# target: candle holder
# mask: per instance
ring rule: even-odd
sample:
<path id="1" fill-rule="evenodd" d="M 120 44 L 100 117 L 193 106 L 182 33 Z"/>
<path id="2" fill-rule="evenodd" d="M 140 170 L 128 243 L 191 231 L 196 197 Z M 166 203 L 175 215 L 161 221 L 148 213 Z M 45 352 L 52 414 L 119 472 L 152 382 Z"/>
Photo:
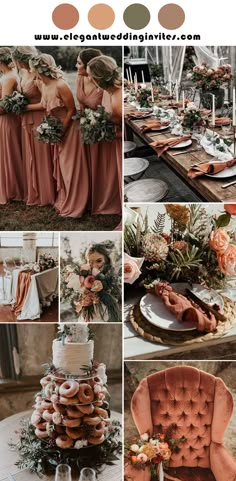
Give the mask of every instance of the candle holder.
<path id="1" fill-rule="evenodd" d="M 234 124 L 233 129 L 233 137 L 234 139 L 233 143 L 234 145 L 233 149 L 234 153 L 234 158 L 236 155 L 236 136 L 235 138 L 236 134 L 236 127 Z"/>

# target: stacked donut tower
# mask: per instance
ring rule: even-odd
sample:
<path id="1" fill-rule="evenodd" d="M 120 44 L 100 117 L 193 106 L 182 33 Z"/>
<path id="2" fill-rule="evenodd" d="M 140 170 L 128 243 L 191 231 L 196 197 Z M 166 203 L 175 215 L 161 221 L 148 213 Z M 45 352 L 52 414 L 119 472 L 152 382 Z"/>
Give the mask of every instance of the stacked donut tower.
<path id="1" fill-rule="evenodd" d="M 36 397 L 35 409 L 30 420 L 35 429 L 35 435 L 39 438 L 54 444 L 61 449 L 82 448 L 88 445 L 98 445 L 103 443 L 109 428 L 110 421 L 109 416 L 109 405 L 106 399 L 108 392 L 105 385 L 107 380 L 104 364 L 99 364 L 94 368 L 93 360 L 94 342 L 89 339 L 89 332 L 87 324 L 77 324 L 60 328 L 60 338 L 53 340 L 53 370 L 40 381 L 42 390 Z M 89 372 L 85 374 L 85 365 Z"/>

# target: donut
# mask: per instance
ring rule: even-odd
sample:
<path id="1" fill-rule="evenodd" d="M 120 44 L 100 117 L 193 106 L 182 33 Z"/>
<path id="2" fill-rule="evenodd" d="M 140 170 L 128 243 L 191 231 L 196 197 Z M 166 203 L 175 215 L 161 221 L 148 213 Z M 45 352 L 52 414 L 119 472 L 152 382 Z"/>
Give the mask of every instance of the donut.
<path id="1" fill-rule="evenodd" d="M 108 418 L 108 412 L 104 409 L 100 407 L 95 407 L 94 410 L 94 412 L 100 416 L 102 418 Z"/>
<path id="2" fill-rule="evenodd" d="M 59 425 L 62 423 L 62 417 L 61 413 L 56 411 L 56 413 L 55 411 L 52 415 L 52 420 L 54 424 Z"/>
<path id="3" fill-rule="evenodd" d="M 103 405 L 104 404 L 102 400 L 96 400 L 98 401 L 94 401 L 93 405 L 94 403 L 94 406 L 98 406 L 99 407 Z"/>
<path id="4" fill-rule="evenodd" d="M 80 426 L 81 422 L 81 418 L 75 418 L 71 419 L 67 417 L 64 417 L 62 423 L 64 425 L 67 427 L 71 427 L 71 428 Z"/>
<path id="5" fill-rule="evenodd" d="M 100 384 L 95 384 L 93 388 L 94 389 L 94 393 L 97 394 L 101 393 L 103 388 Z"/>
<path id="6" fill-rule="evenodd" d="M 103 435 L 99 437 L 96 437 L 92 436 L 88 437 L 88 442 L 91 444 L 97 445 L 103 443 L 105 439 L 105 436 Z"/>
<path id="7" fill-rule="evenodd" d="M 36 411 L 35 410 L 32 414 L 31 419 L 31 423 L 32 425 L 37 426 L 39 423 L 40 425 L 41 417 L 41 413 L 40 413 Z"/>
<path id="8" fill-rule="evenodd" d="M 74 380 L 68 380 L 61 384 L 61 385 L 59 389 L 59 393 L 62 397 L 73 398 L 78 392 L 80 387 L 79 386 L 78 382 L 77 382 Z"/>
<path id="9" fill-rule="evenodd" d="M 49 400 L 43 400 L 41 404 L 41 407 L 45 409 L 43 410 L 48 410 L 52 408 L 53 405 L 52 404 Z"/>
<path id="10" fill-rule="evenodd" d="M 102 379 L 98 376 L 93 377 L 90 382 L 90 383 L 92 386 L 96 384 L 103 384 L 103 383 Z"/>
<path id="11" fill-rule="evenodd" d="M 71 428 L 67 427 L 66 429 L 66 433 L 70 438 L 75 440 L 78 439 L 83 439 L 85 436 L 85 431 L 83 429 L 79 428 Z"/>
<path id="12" fill-rule="evenodd" d="M 79 401 L 82 403 L 91 403 L 94 399 L 94 395 L 92 387 L 88 384 L 86 383 L 84 383 L 80 385 L 80 387 L 78 395 Z"/>
<path id="13" fill-rule="evenodd" d="M 54 391 L 55 387 L 55 386 L 54 382 L 51 382 L 47 384 L 44 388 L 44 392 L 47 399 L 50 399 Z"/>
<path id="14" fill-rule="evenodd" d="M 69 405 L 78 404 L 78 398 L 76 397 L 68 398 L 61 396 L 60 395 L 59 402 L 59 403 L 65 405 Z"/>
<path id="15" fill-rule="evenodd" d="M 67 414 L 66 413 L 66 408 L 60 405 L 61 404 L 53 403 L 53 407 L 54 411 L 55 411 L 63 415 Z"/>
<path id="16" fill-rule="evenodd" d="M 43 399 L 41 395 L 37 395 L 35 398 L 35 402 L 38 403 L 40 403 Z"/>
<path id="17" fill-rule="evenodd" d="M 100 417 L 96 416 L 84 416 L 84 422 L 90 426 L 94 426 L 98 425 L 101 421 Z"/>
<path id="18" fill-rule="evenodd" d="M 57 435 L 56 442 L 57 446 L 63 449 L 67 449 L 73 446 L 73 440 L 65 434 L 63 434 L 58 436 Z"/>
<path id="19" fill-rule="evenodd" d="M 86 414 L 92 414 L 94 410 L 94 406 L 91 404 L 87 405 L 80 405 L 79 407 L 79 411 L 80 409 L 81 413 Z"/>
<path id="20" fill-rule="evenodd" d="M 50 375 L 43 377 L 40 381 L 41 386 L 44 387 L 50 382 L 51 382 L 52 379 Z"/>
<path id="21" fill-rule="evenodd" d="M 53 417 L 53 413 L 48 410 L 45 410 L 42 415 L 43 419 L 45 419 L 47 421 L 52 421 Z"/>
<path id="22" fill-rule="evenodd" d="M 94 427 L 91 434 L 92 434 L 92 436 L 96 437 L 100 437 L 104 434 L 105 430 L 105 426 L 103 422 L 101 422 L 95 426 Z"/>
<path id="23" fill-rule="evenodd" d="M 43 439 L 47 438 L 49 437 L 47 432 L 46 429 L 42 430 L 37 427 L 35 430 L 35 434 L 38 438 Z"/>
<path id="24" fill-rule="evenodd" d="M 75 419 L 83 417 L 84 413 L 80 410 L 81 406 L 71 406 L 67 408 L 66 407 L 66 412 L 69 417 L 71 418 L 75 418 Z"/>
<path id="25" fill-rule="evenodd" d="M 42 430 L 46 430 L 46 422 L 42 421 L 44 422 L 39 423 L 37 426 L 38 429 Z"/>
<path id="26" fill-rule="evenodd" d="M 65 432 L 65 428 L 63 426 L 59 425 L 55 425 L 55 430 L 57 434 L 64 434 Z"/>
<path id="27" fill-rule="evenodd" d="M 37 403 L 32 407 L 36 408 L 34 409 L 40 413 L 44 413 L 42 412 L 46 409 L 43 407 L 42 408 L 42 403 Z"/>

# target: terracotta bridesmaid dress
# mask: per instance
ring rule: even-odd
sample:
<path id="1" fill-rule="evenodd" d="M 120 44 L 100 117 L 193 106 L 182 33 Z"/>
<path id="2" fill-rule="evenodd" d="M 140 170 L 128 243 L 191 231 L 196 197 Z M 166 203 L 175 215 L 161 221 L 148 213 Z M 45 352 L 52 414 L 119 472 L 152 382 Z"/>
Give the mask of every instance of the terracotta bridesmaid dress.
<path id="1" fill-rule="evenodd" d="M 53 175 L 53 168 L 52 155 L 50 145 L 38 141 L 36 137 L 36 128 L 41 122 L 45 115 L 45 111 L 29 111 L 22 114 L 21 118 L 22 132 L 22 154 L 25 173 L 25 184 L 24 188 L 25 192 L 25 200 L 28 205 L 38 205 L 42 206 L 50 204 L 54 204 L 56 196 L 56 184 Z M 29 80 L 26 82 L 20 84 L 24 92 L 28 97 L 31 104 L 39 103 L 41 99 L 41 93 L 34 80 Z"/>
<path id="2" fill-rule="evenodd" d="M 22 167 L 21 144 L 21 128 L 20 117 L 14 114 L 2 114 L 0 117 L 0 204 L 7 204 L 9 200 L 23 200 L 24 196 L 23 179 L 24 175 Z M 2 85 L 3 83 L 11 73 L 2 75 L 0 82 L 0 97 L 1 99 Z"/>
<path id="3" fill-rule="evenodd" d="M 77 126 L 77 122 L 73 121 L 61 143 L 54 145 L 52 149 L 53 153 L 54 175 L 57 185 L 57 197 L 54 206 L 61 216 L 78 218 L 82 216 L 87 208 L 89 197 L 89 174 L 87 162 L 83 146 L 79 140 L 79 136 Z M 50 94 L 50 100 L 46 97 L 44 88 L 42 99 L 42 103 L 45 108 L 47 113 L 62 120 L 66 117 L 66 109 L 61 99 L 56 94 L 56 90 L 54 96 Z"/>
<path id="4" fill-rule="evenodd" d="M 119 154 L 118 141 L 116 138 L 113 142 L 100 142 L 98 145 L 98 154 L 94 160 L 91 167 L 92 173 L 92 206 L 91 210 L 92 214 L 121 214 L 121 199 L 119 187 L 119 178 L 118 163 L 117 159 Z M 111 112 L 111 97 L 108 92 L 104 91 L 103 94 L 102 104 L 107 112 Z"/>

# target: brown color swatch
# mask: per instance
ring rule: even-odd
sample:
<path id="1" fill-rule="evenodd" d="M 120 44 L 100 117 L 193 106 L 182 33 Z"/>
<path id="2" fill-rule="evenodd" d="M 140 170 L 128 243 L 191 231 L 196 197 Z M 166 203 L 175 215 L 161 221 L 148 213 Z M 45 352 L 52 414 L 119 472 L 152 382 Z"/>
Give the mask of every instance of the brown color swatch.
<path id="1" fill-rule="evenodd" d="M 185 20 L 185 13 L 183 9 L 183 8 L 176 4 L 172 3 L 164 5 L 159 11 L 158 16 L 158 18 L 159 22 L 163 28 L 167 29 L 172 30 L 179 28 L 182 26 Z"/>
<path id="2" fill-rule="evenodd" d="M 114 11 L 109 5 L 101 3 L 102 4 L 97 4 L 92 7 L 89 11 L 88 16 L 88 20 L 92 27 L 93 27 L 99 30 L 104 30 L 110 27 L 111 27 L 114 22 L 115 18 L 115 14 Z"/>
<path id="3" fill-rule="evenodd" d="M 148 9 L 145 5 L 137 3 L 129 5 L 124 12 L 123 19 L 127 27 L 131 29 L 138 30 L 145 28 L 148 24 L 150 20 L 150 13 Z"/>
<path id="4" fill-rule="evenodd" d="M 73 5 L 65 3 L 66 4 L 61 4 L 57 6 L 54 10 L 52 14 L 52 19 L 56 27 L 64 30 L 68 30 L 74 28 L 77 24 L 79 20 L 79 13 L 77 9 Z"/>

